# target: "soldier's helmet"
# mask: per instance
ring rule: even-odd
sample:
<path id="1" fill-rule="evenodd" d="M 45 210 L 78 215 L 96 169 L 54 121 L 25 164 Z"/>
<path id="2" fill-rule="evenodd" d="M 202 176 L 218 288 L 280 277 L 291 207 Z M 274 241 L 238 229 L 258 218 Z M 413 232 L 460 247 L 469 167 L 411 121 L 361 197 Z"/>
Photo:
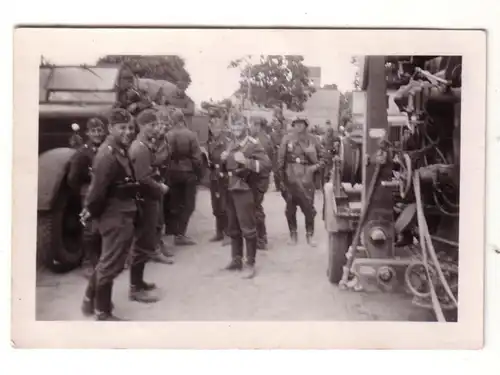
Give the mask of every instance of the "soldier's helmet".
<path id="1" fill-rule="evenodd" d="M 115 108 L 110 111 L 110 112 L 108 116 L 108 120 L 110 125 L 120 124 L 127 123 L 131 122 L 133 118 L 132 117 L 130 113 L 126 110 L 121 108 Z"/>
<path id="2" fill-rule="evenodd" d="M 141 111 L 136 118 L 136 122 L 140 129 L 141 128 L 148 125 L 153 125 L 158 123 L 158 114 L 156 110 L 152 109 L 146 109 L 142 111 Z"/>
<path id="3" fill-rule="evenodd" d="M 292 119 L 291 126 L 293 127 L 298 123 L 304 123 L 306 127 L 309 127 L 309 122 L 307 118 L 302 116 L 296 116 L 296 117 Z"/>

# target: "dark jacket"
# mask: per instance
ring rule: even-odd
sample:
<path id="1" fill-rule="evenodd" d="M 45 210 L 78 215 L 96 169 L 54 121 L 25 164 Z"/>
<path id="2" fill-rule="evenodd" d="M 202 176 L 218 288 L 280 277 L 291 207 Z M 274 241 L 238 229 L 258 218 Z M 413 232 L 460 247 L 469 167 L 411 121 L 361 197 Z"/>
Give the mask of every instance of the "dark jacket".
<path id="1" fill-rule="evenodd" d="M 155 159 L 155 151 L 152 145 L 150 145 L 145 141 L 141 139 L 141 134 L 137 139 L 133 141 L 128 151 L 134 172 L 136 181 L 140 184 L 140 188 L 141 196 L 146 199 L 160 200 L 163 194 L 159 179 L 159 172 L 154 165 Z"/>
<path id="2" fill-rule="evenodd" d="M 93 174 L 89 189 L 84 201 L 84 205 L 94 218 L 98 218 L 106 211 L 112 213 L 133 212 L 137 210 L 135 198 L 138 192 L 133 173 L 132 167 L 126 151 L 122 148 L 109 136 L 98 150 L 93 162 L 92 169 Z"/>
<path id="3" fill-rule="evenodd" d="M 207 144 L 207 150 L 209 158 L 210 180 L 217 180 L 225 177 L 222 171 L 222 164 L 221 155 L 227 148 L 231 141 L 225 134 L 221 133 L 218 138 L 210 138 Z"/>
<path id="4" fill-rule="evenodd" d="M 188 129 L 187 127 L 178 125 L 173 127 L 167 134 L 168 145 L 170 152 L 168 169 L 171 171 L 177 171 L 192 172 L 198 175 L 201 173 L 202 159 L 201 152 L 196 133 Z"/>
<path id="5" fill-rule="evenodd" d="M 251 190 L 258 189 L 253 185 L 254 177 L 269 173 L 271 168 L 271 162 L 259 141 L 252 137 L 248 136 L 240 142 L 233 141 L 229 144 L 227 149 L 228 155 L 224 163 L 224 168 L 228 175 L 228 190 L 232 191 Z M 236 152 L 242 152 L 247 160 L 246 166 L 237 162 L 234 157 Z"/>
<path id="6" fill-rule="evenodd" d="M 74 193 L 84 197 L 88 189 L 91 179 L 92 164 L 95 156 L 99 148 L 88 142 L 79 147 L 70 161 L 67 179 L 67 183 Z"/>
<path id="7" fill-rule="evenodd" d="M 320 141 L 313 135 L 306 133 L 304 138 L 292 133 L 285 136 L 279 149 L 278 158 L 278 169 L 284 181 L 288 183 L 303 182 L 308 182 L 313 181 L 313 177 L 314 173 L 312 167 L 314 166 L 318 169 L 323 168 L 325 161 L 325 153 Z"/>
<path id="8" fill-rule="evenodd" d="M 264 149 L 270 161 L 274 160 L 275 150 L 272 139 L 271 138 L 264 130 L 261 130 L 255 137 L 260 143 Z M 268 177 L 270 173 L 270 170 L 267 174 Z M 266 176 L 264 173 L 264 177 Z"/>

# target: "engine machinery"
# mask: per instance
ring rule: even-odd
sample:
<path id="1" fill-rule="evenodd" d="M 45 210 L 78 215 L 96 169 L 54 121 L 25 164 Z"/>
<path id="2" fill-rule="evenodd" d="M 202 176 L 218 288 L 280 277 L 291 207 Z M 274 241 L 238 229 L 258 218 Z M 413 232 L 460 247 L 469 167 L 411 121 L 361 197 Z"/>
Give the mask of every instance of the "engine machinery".
<path id="1" fill-rule="evenodd" d="M 432 309 L 438 321 L 457 320 L 460 150 L 461 56 L 370 56 L 363 59 L 361 65 L 361 91 L 354 93 L 361 111 L 353 110 L 354 122 L 358 113 L 362 127 L 362 136 L 358 141 L 348 136 L 341 140 L 340 152 L 334 159 L 330 181 L 324 186 L 325 198 L 324 216 L 326 228 L 329 233 L 329 257 L 327 274 L 331 283 L 339 284 L 341 288 L 358 291 L 377 291 L 410 293 L 416 305 Z M 395 116 L 390 111 L 391 105 L 400 113 Z"/>

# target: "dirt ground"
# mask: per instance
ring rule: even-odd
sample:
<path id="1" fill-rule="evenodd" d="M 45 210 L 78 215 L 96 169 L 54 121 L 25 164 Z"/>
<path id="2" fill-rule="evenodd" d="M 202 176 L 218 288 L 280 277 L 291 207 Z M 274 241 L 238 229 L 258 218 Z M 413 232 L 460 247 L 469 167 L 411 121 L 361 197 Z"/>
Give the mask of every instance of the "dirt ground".
<path id="1" fill-rule="evenodd" d="M 208 190 L 200 189 L 197 196 L 197 209 L 191 220 L 188 234 L 198 241 L 198 246 L 178 248 L 170 246 L 175 254 L 174 265 L 148 264 L 146 270 L 146 280 L 158 284 L 161 300 L 157 303 L 147 305 L 129 301 L 127 297 L 129 273 L 125 271 L 116 281 L 113 295 L 116 316 L 137 321 L 153 321 L 276 320 L 294 321 L 309 320 L 338 321 L 420 321 L 429 320 L 429 312 L 412 306 L 410 299 L 404 296 L 379 293 L 371 294 L 342 291 L 337 287 L 330 284 L 326 276 L 327 262 L 327 236 L 320 213 L 316 219 L 318 248 L 308 247 L 305 243 L 302 215 L 299 210 L 299 246 L 287 246 L 288 232 L 284 215 L 284 203 L 280 195 L 272 187 L 265 197 L 265 208 L 271 248 L 267 251 L 259 251 L 257 260 L 258 274 L 253 280 L 242 279 L 240 275 L 222 270 L 230 258 L 230 248 L 207 240 L 213 235 L 214 225 Z M 77 270 L 64 275 L 55 275 L 47 272 L 39 275 L 36 292 L 37 304 L 37 320 L 87 320 L 80 314 L 80 303 L 87 283 Z M 317 210 L 321 213 L 322 197 L 318 191 L 316 204 Z"/>

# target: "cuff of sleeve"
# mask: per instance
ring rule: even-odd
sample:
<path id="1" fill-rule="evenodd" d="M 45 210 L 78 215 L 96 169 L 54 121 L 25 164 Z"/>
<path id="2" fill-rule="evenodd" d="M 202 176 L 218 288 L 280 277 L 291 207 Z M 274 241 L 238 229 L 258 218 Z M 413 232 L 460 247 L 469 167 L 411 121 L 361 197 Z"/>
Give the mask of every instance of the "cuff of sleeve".
<path id="1" fill-rule="evenodd" d="M 260 171 L 260 164 L 258 160 L 256 160 L 255 163 L 255 169 L 256 173 L 259 173 Z"/>

